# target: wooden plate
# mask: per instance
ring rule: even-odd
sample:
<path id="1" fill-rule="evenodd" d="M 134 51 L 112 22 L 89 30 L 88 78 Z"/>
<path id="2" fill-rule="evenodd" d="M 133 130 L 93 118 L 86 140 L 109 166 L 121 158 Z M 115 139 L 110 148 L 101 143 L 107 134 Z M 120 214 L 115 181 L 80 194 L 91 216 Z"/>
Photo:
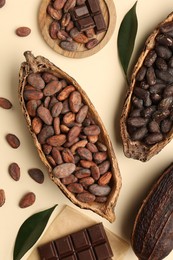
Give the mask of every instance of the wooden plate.
<path id="1" fill-rule="evenodd" d="M 50 37 L 49 32 L 49 28 L 51 21 L 52 23 L 52 19 L 47 13 L 47 7 L 50 2 L 50 0 L 43 0 L 41 3 L 38 16 L 38 20 L 40 29 L 43 37 L 47 44 L 54 50 L 58 53 L 67 57 L 74 58 L 81 58 L 90 56 L 96 53 L 104 47 L 110 39 L 112 35 L 115 28 L 116 18 L 116 13 L 114 4 L 112 0 L 100 0 L 100 5 L 107 27 L 108 28 L 106 32 L 99 33 L 96 37 L 99 42 L 93 49 L 87 50 L 84 46 L 83 44 L 78 44 L 78 48 L 76 52 L 67 51 L 63 49 L 59 46 L 59 40 L 54 40 Z"/>

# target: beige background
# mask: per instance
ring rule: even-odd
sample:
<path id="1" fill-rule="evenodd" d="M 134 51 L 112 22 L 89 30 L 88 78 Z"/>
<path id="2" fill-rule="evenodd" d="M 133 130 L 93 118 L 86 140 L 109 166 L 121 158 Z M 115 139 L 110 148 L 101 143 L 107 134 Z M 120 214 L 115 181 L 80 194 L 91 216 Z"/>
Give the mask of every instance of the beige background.
<path id="1" fill-rule="evenodd" d="M 117 21 L 114 33 L 107 45 L 100 51 L 96 54 L 90 57 L 82 59 L 72 59 L 61 56 L 56 53 L 44 42 L 38 28 L 37 19 L 37 13 L 41 1 L 32 0 L 28 1 L 24 0 L 7 0 L 5 5 L 0 11 L 0 26 L 1 30 L 0 51 L 0 96 L 5 97 L 10 99 L 14 105 L 13 109 L 9 111 L 0 109 L 0 118 L 1 122 L 0 135 L 0 188 L 4 189 L 6 193 L 6 203 L 0 210 L 0 260 L 12 260 L 12 255 L 15 238 L 18 230 L 21 225 L 27 217 L 34 213 L 52 206 L 57 203 L 59 204 L 56 213 L 66 204 L 75 208 L 59 190 L 48 178 L 45 169 L 38 156 L 29 133 L 18 102 L 17 90 L 18 80 L 18 73 L 21 62 L 24 60 L 23 51 L 30 50 L 36 55 L 43 55 L 77 80 L 86 92 L 98 111 L 104 123 L 111 138 L 119 164 L 122 177 L 123 185 L 116 209 L 117 220 L 112 224 L 93 213 L 85 210 L 80 211 L 96 220 L 103 222 L 106 227 L 126 240 L 129 241 L 130 236 L 135 214 L 142 200 L 145 196 L 152 183 L 159 175 L 172 161 L 172 153 L 173 143 L 168 144 L 160 153 L 148 162 L 144 163 L 126 158 L 123 153 L 121 140 L 119 133 L 119 119 L 127 87 L 125 81 L 118 59 L 116 42 L 118 29 L 121 21 L 125 14 L 134 3 L 134 0 L 115 0 L 117 15 Z M 138 0 L 137 10 L 139 22 L 139 28 L 133 62 L 147 34 L 153 30 L 154 26 L 167 16 L 173 9 L 172 0 Z M 32 207 L 25 209 L 19 209 L 18 203 L 22 195 L 28 191 L 32 191 L 36 193 L 37 198 L 36 202 Z M 46 177 L 44 185 L 40 185 L 34 182 L 27 174 L 27 170 L 33 167 L 41 168 L 44 172 Z M 21 179 L 17 183 L 8 176 L 8 167 L 11 162 L 17 162 L 21 168 Z M 5 135 L 10 132 L 15 134 L 21 139 L 21 145 L 19 149 L 15 150 L 9 147 L 5 140 Z M 20 38 L 15 35 L 15 29 L 19 26 L 28 26 L 32 29 L 32 33 L 26 38 Z M 137 259 L 130 248 L 124 260 L 133 260 Z M 173 252 L 165 259 L 169 260 L 173 259 Z"/>

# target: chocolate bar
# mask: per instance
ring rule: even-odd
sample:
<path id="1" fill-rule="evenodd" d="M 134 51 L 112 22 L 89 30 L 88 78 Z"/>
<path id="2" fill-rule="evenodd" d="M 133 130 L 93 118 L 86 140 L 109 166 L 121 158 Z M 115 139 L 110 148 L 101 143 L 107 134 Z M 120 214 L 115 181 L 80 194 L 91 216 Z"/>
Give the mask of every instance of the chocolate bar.
<path id="1" fill-rule="evenodd" d="M 86 3 L 87 4 L 89 9 L 92 15 L 93 13 L 94 15 L 101 12 L 100 7 L 100 5 L 99 0 L 87 0 Z"/>
<path id="2" fill-rule="evenodd" d="M 103 32 L 107 30 L 107 27 L 103 16 L 101 13 L 97 15 L 96 14 L 93 18 L 95 23 L 95 30 L 96 34 Z"/>
<path id="3" fill-rule="evenodd" d="M 87 16 L 89 17 L 85 17 L 76 21 L 76 23 L 75 23 L 77 28 L 78 28 L 79 31 L 85 31 L 85 30 L 90 28 L 94 28 L 95 26 L 93 19 L 91 16 Z"/>
<path id="4" fill-rule="evenodd" d="M 113 257 L 113 253 L 111 248 L 106 234 L 102 223 L 99 223 L 92 226 L 73 233 L 71 234 L 47 243 L 38 247 L 39 257 L 40 255 L 40 260 L 109 260 Z"/>

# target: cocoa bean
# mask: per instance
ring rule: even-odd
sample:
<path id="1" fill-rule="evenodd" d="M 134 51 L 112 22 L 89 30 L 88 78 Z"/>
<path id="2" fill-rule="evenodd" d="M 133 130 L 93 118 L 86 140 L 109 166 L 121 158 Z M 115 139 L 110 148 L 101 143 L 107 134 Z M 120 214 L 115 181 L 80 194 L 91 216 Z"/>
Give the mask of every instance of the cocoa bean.
<path id="1" fill-rule="evenodd" d="M 145 141 L 148 145 L 152 145 L 163 140 L 163 135 L 160 133 L 151 133 L 153 134 L 149 134 L 145 139 Z"/>
<path id="2" fill-rule="evenodd" d="M 16 163 L 11 163 L 9 166 L 8 171 L 11 177 L 16 181 L 18 181 L 20 178 L 20 168 L 18 164 Z"/>
<path id="3" fill-rule="evenodd" d="M 60 134 L 60 118 L 59 117 L 55 117 L 53 120 L 53 125 L 55 134 L 58 135 Z"/>
<path id="4" fill-rule="evenodd" d="M 71 19 L 71 15 L 68 11 L 67 13 L 64 13 L 61 20 L 61 27 L 64 28 L 67 26 Z"/>
<path id="5" fill-rule="evenodd" d="M 46 142 L 48 142 L 46 143 L 52 146 L 59 146 L 63 145 L 66 141 L 66 135 L 62 134 L 58 134 L 60 135 L 55 135 L 48 138 L 47 138 Z"/>
<path id="6" fill-rule="evenodd" d="M 78 179 L 72 174 L 69 176 L 61 179 L 61 182 L 65 185 L 71 184 L 72 183 L 77 182 Z"/>
<path id="7" fill-rule="evenodd" d="M 52 146 L 50 145 L 44 144 L 43 146 L 42 144 L 42 149 L 44 153 L 44 154 L 49 155 L 52 150 Z"/>
<path id="8" fill-rule="evenodd" d="M 87 41 L 86 40 L 85 46 L 88 50 L 92 49 L 96 46 L 97 46 L 99 42 L 97 38 L 93 38 L 93 39 Z M 89 38 L 85 39 L 87 40 Z"/>
<path id="9" fill-rule="evenodd" d="M 42 171 L 40 169 L 36 168 L 32 168 L 28 170 L 28 173 L 31 178 L 38 183 L 41 184 L 44 182 L 44 175 Z"/>
<path id="10" fill-rule="evenodd" d="M 95 144 L 90 142 L 88 144 L 87 142 L 86 148 L 92 153 L 98 152 L 98 150 Z"/>
<path id="11" fill-rule="evenodd" d="M 6 135 L 6 139 L 8 143 L 12 148 L 17 149 L 20 145 L 20 141 L 18 137 L 16 135 L 12 134 L 11 135 L 10 133 Z"/>
<path id="12" fill-rule="evenodd" d="M 25 208 L 30 206 L 33 205 L 36 199 L 36 195 L 32 192 L 29 192 L 25 194 L 21 199 L 19 203 L 19 207 L 21 208 Z"/>
<path id="13" fill-rule="evenodd" d="M 59 165 L 54 168 L 52 172 L 53 174 L 56 178 L 64 178 L 69 176 L 74 172 L 76 167 L 74 163 L 62 163 L 64 164 Z"/>
<path id="14" fill-rule="evenodd" d="M 77 150 L 77 152 L 79 155 L 81 159 L 85 160 L 92 161 L 92 154 L 87 148 L 83 147 L 79 147 Z"/>
<path id="15" fill-rule="evenodd" d="M 81 131 L 81 127 L 77 126 L 73 126 L 68 132 L 67 138 L 68 142 L 71 142 L 78 137 Z"/>
<path id="16" fill-rule="evenodd" d="M 54 135 L 54 130 L 52 126 L 44 126 L 40 132 L 37 137 L 40 144 L 45 144 L 47 139 L 50 137 Z"/>
<path id="17" fill-rule="evenodd" d="M 77 43 L 76 43 L 72 41 L 71 42 L 67 41 L 61 41 L 60 43 L 60 47 L 65 50 L 68 51 L 75 52 L 76 51 L 78 46 Z"/>
<path id="18" fill-rule="evenodd" d="M 91 167 L 96 165 L 95 162 L 91 161 L 84 160 L 80 160 L 80 165 L 85 168 L 91 168 Z"/>
<path id="19" fill-rule="evenodd" d="M 4 109 L 11 109 L 12 108 L 12 104 L 8 99 L 1 97 L 0 98 L 0 107 Z"/>
<path id="20" fill-rule="evenodd" d="M 15 32 L 16 32 L 16 36 L 17 35 L 20 37 L 24 37 L 28 36 L 31 32 L 31 29 L 29 27 L 21 26 L 23 27 L 18 27 Z"/>
<path id="21" fill-rule="evenodd" d="M 77 91 L 74 91 L 70 94 L 69 99 L 69 105 L 72 112 L 77 113 L 79 110 L 81 106 L 82 100 L 81 94 Z"/>
<path id="22" fill-rule="evenodd" d="M 84 121 L 87 115 L 88 111 L 88 106 L 87 105 L 83 105 L 79 110 L 77 114 L 76 115 L 76 122 L 81 123 Z"/>
<path id="23" fill-rule="evenodd" d="M 148 67 L 151 67 L 154 63 L 157 57 L 157 55 L 155 51 L 156 50 L 152 50 L 150 51 L 149 51 L 144 61 L 144 65 Z"/>
<path id="24" fill-rule="evenodd" d="M 110 162 L 107 160 L 98 165 L 99 169 L 99 171 L 101 175 L 108 171 L 110 166 Z"/>
<path id="25" fill-rule="evenodd" d="M 91 126 L 86 126 L 83 130 L 84 134 L 88 136 L 96 136 L 100 134 L 100 130 L 99 126 L 95 125 L 89 125 Z"/>
<path id="26" fill-rule="evenodd" d="M 60 114 L 62 110 L 63 106 L 62 102 L 58 102 L 54 104 L 51 110 L 51 113 L 52 117 L 58 117 Z"/>
<path id="27" fill-rule="evenodd" d="M 27 82 L 34 87 L 39 90 L 44 88 L 45 87 L 45 83 L 40 74 L 38 73 L 30 73 L 27 78 Z"/>
<path id="28" fill-rule="evenodd" d="M 1 8 L 6 4 L 6 0 L 0 0 L 0 8 Z"/>
<path id="29" fill-rule="evenodd" d="M 47 12 L 52 18 L 56 20 L 60 20 L 62 17 L 62 9 L 58 9 L 58 10 L 54 8 L 53 7 L 50 3 L 47 8 Z"/>
<path id="30" fill-rule="evenodd" d="M 77 178 L 80 179 L 87 177 L 88 177 L 92 174 L 91 173 L 90 169 L 86 168 L 82 168 L 80 169 L 75 171 L 75 173 L 74 173 Z"/>
<path id="31" fill-rule="evenodd" d="M 95 201 L 95 195 L 92 194 L 88 192 L 83 192 L 78 194 L 77 194 L 76 198 L 80 201 L 84 203 L 90 203 L 94 201 Z"/>
<path id="32" fill-rule="evenodd" d="M 41 100 L 43 97 L 43 93 L 41 91 L 31 90 L 25 90 L 24 92 L 24 96 L 25 100 Z"/>
<path id="33" fill-rule="evenodd" d="M 87 140 L 81 140 L 77 142 L 70 147 L 72 148 L 70 148 L 72 153 L 75 154 L 76 150 L 80 147 L 85 147 L 88 142 Z"/>
<path id="34" fill-rule="evenodd" d="M 67 148 L 63 149 L 62 154 L 62 155 L 64 162 L 71 163 L 75 163 L 74 157 L 70 149 Z"/>
<path id="35" fill-rule="evenodd" d="M 75 114 L 71 112 L 69 112 L 65 114 L 63 118 L 63 123 L 68 126 L 70 126 L 74 123 L 75 119 Z"/>
<path id="36" fill-rule="evenodd" d="M 57 98 L 59 101 L 63 101 L 69 97 L 70 93 L 73 93 L 71 92 L 75 91 L 75 89 L 73 85 L 69 85 L 63 89 L 58 95 Z"/>
<path id="37" fill-rule="evenodd" d="M 98 196 L 106 196 L 110 193 L 111 189 L 108 185 L 102 186 L 101 186 L 97 184 L 91 184 L 93 185 L 89 186 L 89 190 L 93 195 Z"/>
<path id="38" fill-rule="evenodd" d="M 52 123 L 53 119 L 51 114 L 49 110 L 49 109 L 46 108 L 42 106 L 39 106 L 37 110 L 37 114 L 43 122 L 47 125 L 52 125 Z"/>
<path id="39" fill-rule="evenodd" d="M 47 84 L 44 89 L 43 92 L 45 96 L 51 96 L 55 94 L 61 90 L 62 86 L 61 82 L 57 80 L 53 80 Z"/>
<path id="40" fill-rule="evenodd" d="M 98 183 L 100 186 L 104 186 L 108 184 L 109 184 L 110 181 L 112 177 L 112 173 L 111 172 L 107 172 L 103 174 L 98 181 Z"/>
<path id="41" fill-rule="evenodd" d="M 51 155 L 47 155 L 46 158 L 49 164 L 53 167 L 55 167 L 57 165 L 54 159 Z"/>
<path id="42" fill-rule="evenodd" d="M 63 163 L 63 160 L 61 154 L 58 148 L 57 147 L 53 147 L 51 153 L 51 154 L 53 158 L 56 163 L 57 165 L 58 163 L 58 165 Z M 67 161 L 64 160 L 66 163 Z"/>
<path id="43" fill-rule="evenodd" d="M 45 82 L 45 83 L 49 83 L 51 81 L 55 80 L 55 81 L 59 79 L 54 75 L 53 74 L 48 72 L 44 72 L 42 75 L 42 77 Z"/>
<path id="44" fill-rule="evenodd" d="M 91 169 L 91 174 L 95 181 L 96 180 L 97 181 L 100 177 L 100 171 L 98 166 L 96 164 L 95 166 L 91 166 L 90 171 Z"/>
<path id="45" fill-rule="evenodd" d="M 79 183 L 72 183 L 68 185 L 67 184 L 67 188 L 70 192 L 80 194 L 78 193 L 82 193 L 84 191 L 83 186 Z"/>
<path id="46" fill-rule="evenodd" d="M 94 152 L 93 159 L 96 163 L 96 164 L 100 164 L 101 163 L 107 159 L 107 152 L 96 152 L 95 154 Z"/>
<path id="47" fill-rule="evenodd" d="M 96 181 L 91 177 L 86 177 L 81 179 L 80 178 L 79 183 L 83 185 L 82 186 L 86 189 L 89 188 L 87 187 L 91 185 Z"/>
<path id="48" fill-rule="evenodd" d="M 69 11 L 70 9 L 74 8 L 76 4 L 76 0 L 67 0 L 63 8 L 63 9 L 65 13 Z"/>
<path id="49" fill-rule="evenodd" d="M 26 105 L 26 106 L 28 113 L 31 117 L 35 117 L 36 116 L 36 112 L 39 105 L 40 107 L 41 101 L 39 100 L 29 100 Z"/>
<path id="50" fill-rule="evenodd" d="M 6 199 L 5 194 L 5 193 L 4 189 L 0 189 L 0 206 L 1 208 L 4 204 Z"/>
<path id="51" fill-rule="evenodd" d="M 42 120 L 38 117 L 34 117 L 31 124 L 32 125 L 32 129 L 33 131 L 36 135 L 39 134 L 42 128 Z"/>

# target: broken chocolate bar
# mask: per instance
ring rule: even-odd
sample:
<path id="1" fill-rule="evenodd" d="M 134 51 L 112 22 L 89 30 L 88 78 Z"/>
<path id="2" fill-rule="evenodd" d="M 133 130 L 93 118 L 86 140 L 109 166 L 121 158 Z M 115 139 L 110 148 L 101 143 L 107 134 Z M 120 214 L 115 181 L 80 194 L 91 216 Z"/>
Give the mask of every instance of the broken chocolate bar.
<path id="1" fill-rule="evenodd" d="M 102 223 L 99 223 L 92 226 L 73 233 L 71 234 L 47 243 L 38 247 L 38 250 L 41 260 L 110 260 L 113 255 L 107 236 Z"/>

